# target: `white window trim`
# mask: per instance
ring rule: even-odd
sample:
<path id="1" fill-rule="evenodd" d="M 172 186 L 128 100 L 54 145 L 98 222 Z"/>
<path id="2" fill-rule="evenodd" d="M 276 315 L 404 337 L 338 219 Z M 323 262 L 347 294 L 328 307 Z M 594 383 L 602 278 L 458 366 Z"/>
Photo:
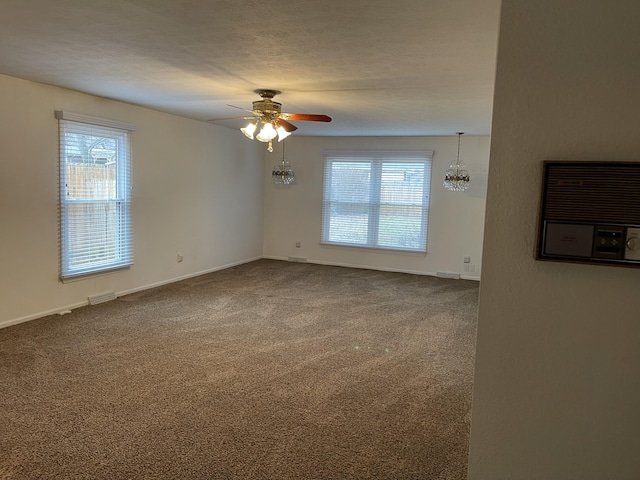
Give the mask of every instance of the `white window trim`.
<path id="1" fill-rule="evenodd" d="M 63 111 L 54 111 L 55 118 L 59 120 L 59 193 L 60 229 L 60 280 L 65 283 L 87 277 L 128 268 L 133 264 L 133 240 L 131 236 L 131 147 L 129 134 L 135 130 L 135 126 L 128 123 Z M 64 136 L 64 124 L 73 125 L 73 124 L 94 126 L 110 130 L 112 135 L 126 137 L 126 143 L 119 148 L 125 148 L 126 163 L 123 168 L 127 169 L 124 174 L 126 181 L 123 186 L 119 179 L 117 183 L 118 193 L 118 199 L 103 200 L 97 203 L 115 203 L 123 206 L 125 213 L 124 227 L 125 237 L 119 236 L 118 241 L 124 244 L 125 253 L 120 261 L 108 263 L 100 266 L 96 265 L 91 267 L 71 269 L 66 265 L 65 259 L 68 255 L 68 219 L 65 213 L 67 208 L 65 200 L 66 196 L 66 175 L 63 163 L 63 152 L 67 148 Z"/>
<path id="2" fill-rule="evenodd" d="M 134 125 L 128 123 L 107 119 L 81 114 L 74 113 L 66 111 L 54 111 L 54 115 L 56 119 L 61 120 L 73 121 L 75 122 L 89 124 L 104 127 L 117 129 L 129 132 L 134 132 L 136 129 Z"/>
<path id="3" fill-rule="evenodd" d="M 425 255 L 427 250 L 428 230 L 428 214 L 430 199 L 430 186 L 433 155 L 433 150 L 372 151 L 362 150 L 323 150 L 324 159 L 322 213 L 321 235 L 320 244 L 326 246 L 338 247 L 359 248 L 384 252 L 398 252 Z M 389 247 L 378 245 L 376 239 L 378 228 L 379 215 L 375 212 L 369 216 L 370 220 L 367 236 L 367 244 L 358 244 L 345 242 L 331 241 L 327 238 L 331 216 L 324 213 L 327 206 L 327 188 L 326 184 L 328 176 L 327 167 L 333 160 L 338 158 L 350 163 L 359 162 L 370 163 L 372 168 L 371 178 L 373 183 L 370 189 L 372 196 L 369 203 L 375 210 L 380 208 L 380 197 L 381 190 L 380 185 L 381 177 L 378 173 L 382 167 L 382 162 L 387 163 L 407 161 L 413 161 L 426 166 L 428 174 L 424 179 L 423 191 L 426 198 L 426 207 L 423 213 L 424 243 L 424 248 L 412 249 L 396 247 Z"/>

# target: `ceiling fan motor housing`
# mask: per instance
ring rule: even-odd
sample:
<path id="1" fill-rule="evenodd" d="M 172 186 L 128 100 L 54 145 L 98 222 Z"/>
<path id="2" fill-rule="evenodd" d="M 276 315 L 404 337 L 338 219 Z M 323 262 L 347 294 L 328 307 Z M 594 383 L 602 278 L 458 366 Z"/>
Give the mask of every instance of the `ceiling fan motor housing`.
<path id="1" fill-rule="evenodd" d="M 262 99 L 264 100 L 253 101 L 253 112 L 259 115 L 263 114 L 276 115 L 281 113 L 281 103 L 268 99 Z"/>
<path id="2" fill-rule="evenodd" d="M 281 103 L 273 101 L 274 96 L 282 92 L 278 90 L 266 89 L 257 89 L 253 91 L 261 96 L 262 100 L 254 101 L 253 104 L 253 112 L 257 115 L 262 116 L 266 116 L 272 119 L 281 113 Z"/>

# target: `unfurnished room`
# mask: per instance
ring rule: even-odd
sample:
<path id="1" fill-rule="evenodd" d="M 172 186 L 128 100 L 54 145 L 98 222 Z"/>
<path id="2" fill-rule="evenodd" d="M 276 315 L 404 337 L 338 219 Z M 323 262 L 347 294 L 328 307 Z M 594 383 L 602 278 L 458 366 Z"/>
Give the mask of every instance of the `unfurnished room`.
<path id="1" fill-rule="evenodd" d="M 0 478 L 329 479 L 640 479 L 640 330 L 638 189 L 629 186 L 640 160 L 639 7 L 635 2 L 526 0 L 279 1 L 26 0 L 3 3 L 0 18 L 0 293 Z M 579 208 L 566 196 L 583 185 L 577 176 L 595 169 L 604 194 L 590 192 L 592 226 L 553 219 L 554 191 L 565 211 Z"/>

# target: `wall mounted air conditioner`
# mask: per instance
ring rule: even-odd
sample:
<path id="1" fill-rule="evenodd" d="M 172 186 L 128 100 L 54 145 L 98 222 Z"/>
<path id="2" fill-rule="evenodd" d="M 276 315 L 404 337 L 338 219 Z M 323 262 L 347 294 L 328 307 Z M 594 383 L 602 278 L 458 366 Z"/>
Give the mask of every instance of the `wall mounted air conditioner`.
<path id="1" fill-rule="evenodd" d="M 543 186 L 540 213 L 539 232 L 536 259 L 543 260 L 640 267 L 640 162 L 589 162 L 545 161 L 543 165 Z"/>

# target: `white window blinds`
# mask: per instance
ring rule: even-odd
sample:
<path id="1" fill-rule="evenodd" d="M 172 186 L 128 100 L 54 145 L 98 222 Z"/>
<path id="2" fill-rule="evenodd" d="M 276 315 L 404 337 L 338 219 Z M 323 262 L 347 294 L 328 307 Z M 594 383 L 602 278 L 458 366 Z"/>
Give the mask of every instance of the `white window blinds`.
<path id="1" fill-rule="evenodd" d="M 323 244 L 341 245 L 418 252 L 426 252 L 431 162 L 433 151 L 416 152 L 325 152 L 321 240 Z"/>
<path id="2" fill-rule="evenodd" d="M 61 279 L 65 279 L 129 266 L 133 263 L 131 227 L 131 185 L 130 132 L 134 130 L 133 126 L 119 122 L 65 112 L 56 111 L 55 115 L 59 122 L 60 195 Z"/>

